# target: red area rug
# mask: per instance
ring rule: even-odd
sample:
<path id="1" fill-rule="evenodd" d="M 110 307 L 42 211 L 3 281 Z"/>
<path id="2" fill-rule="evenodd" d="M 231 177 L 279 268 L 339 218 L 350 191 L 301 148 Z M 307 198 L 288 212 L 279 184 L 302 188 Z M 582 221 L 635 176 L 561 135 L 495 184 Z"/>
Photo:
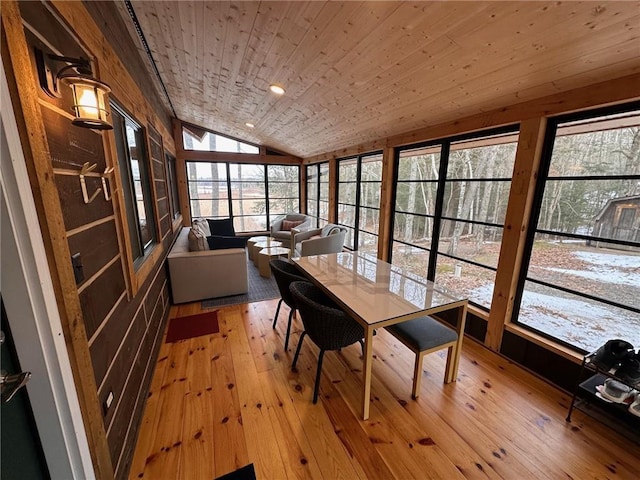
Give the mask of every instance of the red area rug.
<path id="1" fill-rule="evenodd" d="M 205 313 L 182 317 L 174 318 L 170 320 L 169 326 L 166 339 L 166 343 L 172 343 L 177 341 L 220 332 L 217 316 L 217 310 Z"/>

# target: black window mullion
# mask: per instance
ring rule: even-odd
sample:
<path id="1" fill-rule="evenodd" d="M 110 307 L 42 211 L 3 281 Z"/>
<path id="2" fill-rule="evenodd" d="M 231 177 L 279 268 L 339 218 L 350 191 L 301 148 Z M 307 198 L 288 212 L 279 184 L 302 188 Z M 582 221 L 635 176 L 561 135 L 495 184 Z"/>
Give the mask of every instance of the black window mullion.
<path id="1" fill-rule="evenodd" d="M 558 124 L 558 119 L 549 119 L 547 125 L 547 129 L 544 140 L 543 147 L 541 154 L 541 163 L 535 188 L 534 197 L 529 223 L 530 226 L 536 226 L 536 228 L 529 228 L 526 236 L 523 254 L 513 306 L 511 318 L 512 321 L 517 321 L 521 305 L 528 270 L 530 263 L 536 233 L 540 215 L 542 208 L 542 200 L 550 167 L 557 130 Z"/>
<path id="2" fill-rule="evenodd" d="M 362 160 L 362 156 L 358 156 L 356 167 L 356 203 L 355 208 L 354 231 L 354 250 L 358 251 L 359 243 L 359 220 L 360 216 L 361 182 Z"/>
<path id="3" fill-rule="evenodd" d="M 437 255 L 439 246 L 440 230 L 444 200 L 446 177 L 448 165 L 450 149 L 450 141 L 446 141 L 441 144 L 440 166 L 439 171 L 438 186 L 436 195 L 436 199 L 432 237 L 431 250 L 428 265 L 427 278 L 432 281 L 435 279 Z"/>
<path id="4" fill-rule="evenodd" d="M 227 192 L 228 202 L 229 216 L 232 220 L 232 223 L 234 217 L 233 210 L 232 201 L 233 203 L 231 185 L 231 181 L 230 166 L 229 162 L 225 162 L 225 166 L 227 175 L 226 174 L 227 180 Z"/>
<path id="5" fill-rule="evenodd" d="M 396 205 L 398 185 L 400 183 L 398 180 L 399 172 L 399 168 L 400 150 L 396 148 L 394 151 L 393 183 L 393 188 L 392 192 L 391 205 L 393 205 L 393 213 L 390 219 L 390 231 L 389 229 L 391 240 L 387 246 L 387 251 L 389 263 L 393 263 L 393 245 L 394 241 L 393 234 L 395 227 L 395 221 Z"/>
<path id="6" fill-rule="evenodd" d="M 441 220 L 445 220 L 455 222 L 461 222 L 466 224 L 475 225 L 480 225 L 495 228 L 504 228 L 504 224 L 499 224 L 481 221 L 465 219 L 463 218 L 451 217 L 445 216 L 441 216 Z"/>
<path id="7" fill-rule="evenodd" d="M 320 164 L 318 164 L 317 167 L 317 192 L 315 200 L 316 202 L 316 228 L 319 228 L 320 220 L 320 206 L 321 184 L 321 177 L 320 179 L 321 171 Z"/>
<path id="8" fill-rule="evenodd" d="M 335 197 L 336 199 L 334 207 L 334 218 L 336 219 L 336 223 L 339 224 L 338 218 L 339 204 L 338 197 L 339 199 L 340 189 L 340 162 L 338 159 L 336 167 L 336 193 Z"/>
<path id="9" fill-rule="evenodd" d="M 269 205 L 270 201 L 269 189 L 268 170 L 268 165 L 264 165 L 263 168 L 265 187 L 265 201 L 266 223 L 267 227 L 271 224 L 270 217 L 270 209 Z"/>

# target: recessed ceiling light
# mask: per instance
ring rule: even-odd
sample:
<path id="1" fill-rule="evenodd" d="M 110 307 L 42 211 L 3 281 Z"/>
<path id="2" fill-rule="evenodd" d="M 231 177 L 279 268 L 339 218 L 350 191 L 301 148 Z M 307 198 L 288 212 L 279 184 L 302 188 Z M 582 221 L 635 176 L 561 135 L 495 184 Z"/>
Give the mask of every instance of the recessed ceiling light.
<path id="1" fill-rule="evenodd" d="M 278 95 L 283 95 L 285 92 L 284 88 L 278 85 L 274 84 L 273 84 L 269 87 L 272 92 Z"/>
<path id="2" fill-rule="evenodd" d="M 250 128 L 254 128 L 256 126 L 253 123 L 247 122 L 246 121 L 245 126 L 246 126 Z"/>

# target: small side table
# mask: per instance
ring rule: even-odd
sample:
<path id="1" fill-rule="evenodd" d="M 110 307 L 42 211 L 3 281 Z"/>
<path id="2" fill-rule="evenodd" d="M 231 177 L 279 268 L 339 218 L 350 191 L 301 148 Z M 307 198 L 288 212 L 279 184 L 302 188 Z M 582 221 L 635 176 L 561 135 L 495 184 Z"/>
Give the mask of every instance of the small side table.
<path id="1" fill-rule="evenodd" d="M 266 236 L 255 236 L 248 239 L 247 243 L 248 255 L 250 260 L 254 260 L 254 253 L 253 246 L 257 243 L 266 241 L 270 238 Z"/>
<path id="2" fill-rule="evenodd" d="M 288 258 L 290 250 L 286 248 L 278 247 L 272 247 L 268 248 L 264 248 L 260 250 L 257 256 L 258 258 L 258 263 L 259 273 L 261 277 L 270 278 L 271 274 L 269 263 L 271 259 L 280 258 Z"/>
<path id="3" fill-rule="evenodd" d="M 254 244 L 252 248 L 253 250 L 252 259 L 255 266 L 257 267 L 259 266 L 258 261 L 258 254 L 260 250 L 265 248 L 280 247 L 282 246 L 282 242 L 276 240 L 270 237 L 269 237 L 264 241 L 258 242 Z"/>

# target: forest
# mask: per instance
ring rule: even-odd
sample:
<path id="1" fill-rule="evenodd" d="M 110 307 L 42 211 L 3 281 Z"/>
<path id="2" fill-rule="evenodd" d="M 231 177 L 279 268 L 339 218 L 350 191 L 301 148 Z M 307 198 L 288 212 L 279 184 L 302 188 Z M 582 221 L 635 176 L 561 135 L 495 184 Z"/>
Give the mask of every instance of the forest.
<path id="1" fill-rule="evenodd" d="M 637 114 L 604 118 L 596 122 L 577 122 L 558 125 L 552 153 L 548 161 L 548 175 L 540 179 L 544 188 L 538 207 L 536 232 L 526 273 L 517 321 L 588 351 L 608 337 L 632 338 L 640 344 L 640 180 L 640 122 Z M 435 211 L 441 169 L 441 146 L 404 152 L 399 161 L 396 189 L 392 262 L 422 275 L 426 274 L 429 255 L 436 255 L 436 282 L 459 293 L 465 293 L 474 304 L 490 309 L 515 156 L 516 142 L 504 137 L 491 145 L 451 144 L 446 173 L 441 187 L 444 191 L 441 211 Z M 437 249 L 433 252 L 434 220 L 441 219 Z"/>

